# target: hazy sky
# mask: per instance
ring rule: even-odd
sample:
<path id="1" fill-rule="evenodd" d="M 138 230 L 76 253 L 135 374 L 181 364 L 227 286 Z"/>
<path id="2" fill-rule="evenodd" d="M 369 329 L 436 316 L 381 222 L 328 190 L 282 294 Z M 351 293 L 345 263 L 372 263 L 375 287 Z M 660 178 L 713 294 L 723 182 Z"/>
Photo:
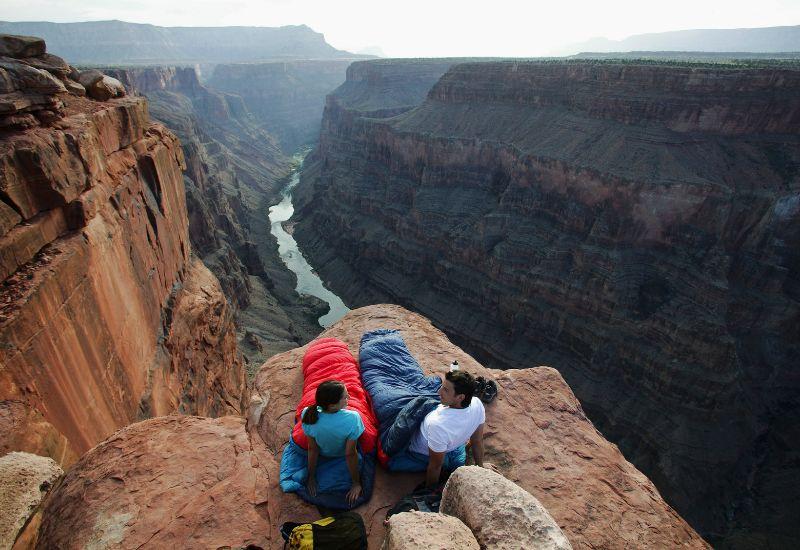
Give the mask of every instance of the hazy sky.
<path id="1" fill-rule="evenodd" d="M 325 35 L 328 42 L 338 48 L 354 51 L 377 45 L 387 56 L 406 57 L 457 56 L 526 56 L 545 55 L 562 46 L 600 36 L 619 40 L 634 34 L 684 29 L 758 27 L 800 24 L 800 0 L 670 0 L 662 3 L 637 0 L 580 1 L 572 0 L 552 0 L 548 2 L 500 0 L 479 1 L 423 0 L 396 0 L 392 2 L 356 0 L 198 0 L 187 2 L 150 0 L 0 0 L 0 20 L 68 22 L 113 19 L 167 26 L 224 26 L 235 25 L 274 26 L 304 24 Z"/>

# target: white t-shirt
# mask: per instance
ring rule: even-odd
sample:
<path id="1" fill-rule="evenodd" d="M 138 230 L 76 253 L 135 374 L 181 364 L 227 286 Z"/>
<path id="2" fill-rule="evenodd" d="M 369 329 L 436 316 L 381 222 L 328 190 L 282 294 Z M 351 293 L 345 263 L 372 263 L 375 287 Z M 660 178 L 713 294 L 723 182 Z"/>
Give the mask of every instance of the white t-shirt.
<path id="1" fill-rule="evenodd" d="M 478 397 L 474 395 L 469 406 L 461 409 L 447 407 L 441 404 L 427 415 L 419 428 L 412 437 L 409 450 L 420 454 L 429 455 L 429 448 L 435 452 L 449 452 L 466 443 L 478 427 L 485 422 L 485 412 L 483 404 Z"/>

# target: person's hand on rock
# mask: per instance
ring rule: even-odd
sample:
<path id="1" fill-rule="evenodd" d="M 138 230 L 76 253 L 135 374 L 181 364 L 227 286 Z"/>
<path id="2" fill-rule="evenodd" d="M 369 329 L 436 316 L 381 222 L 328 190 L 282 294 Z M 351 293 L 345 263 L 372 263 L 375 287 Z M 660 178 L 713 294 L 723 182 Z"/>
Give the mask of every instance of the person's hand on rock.
<path id="1" fill-rule="evenodd" d="M 347 494 L 347 500 L 348 504 L 352 506 L 352 505 L 361 495 L 362 491 L 362 487 L 360 483 L 354 483 L 351 488 Z"/>

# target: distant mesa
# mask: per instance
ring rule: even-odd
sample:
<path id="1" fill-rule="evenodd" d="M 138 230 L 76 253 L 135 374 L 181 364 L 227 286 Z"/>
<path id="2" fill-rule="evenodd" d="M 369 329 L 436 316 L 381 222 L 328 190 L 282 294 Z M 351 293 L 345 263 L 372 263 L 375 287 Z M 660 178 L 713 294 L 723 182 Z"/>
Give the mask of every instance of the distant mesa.
<path id="1" fill-rule="evenodd" d="M 76 65 L 119 64 L 166 64 L 252 62 L 273 60 L 350 58 L 359 56 L 334 48 L 326 42 L 323 35 L 304 25 L 277 27 L 164 27 L 113 20 L 107 21 L 68 23 L 36 22 L 0 22 L 0 33 L 41 37 L 46 41 L 49 48 Z M 87 43 L 94 46 L 87 49 Z"/>
<path id="2" fill-rule="evenodd" d="M 634 35 L 622 40 L 611 40 L 601 37 L 596 37 L 584 42 L 571 44 L 551 53 L 555 55 L 569 55 L 585 52 L 675 51 L 698 52 L 800 52 L 800 25 L 758 28 L 722 29 L 698 29 Z"/>

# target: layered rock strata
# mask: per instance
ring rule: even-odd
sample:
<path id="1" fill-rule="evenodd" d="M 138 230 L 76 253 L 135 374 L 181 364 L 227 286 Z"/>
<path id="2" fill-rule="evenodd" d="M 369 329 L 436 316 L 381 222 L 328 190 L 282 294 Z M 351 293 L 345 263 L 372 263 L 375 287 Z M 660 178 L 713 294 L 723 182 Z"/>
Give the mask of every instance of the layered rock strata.
<path id="1" fill-rule="evenodd" d="M 325 281 L 351 306 L 392 300 L 424 313 L 490 365 L 520 368 L 540 361 L 558 367 L 602 431 L 651 477 L 673 505 L 708 536 L 729 545 L 788 544 L 800 535 L 799 482 L 795 426 L 800 422 L 800 381 L 793 372 L 800 353 L 800 72 L 790 68 L 755 69 L 596 63 L 508 63 L 456 64 L 432 89 L 423 104 L 394 118 L 365 117 L 332 94 L 328 100 L 319 147 L 300 184 L 296 238 Z"/>
<path id="2" fill-rule="evenodd" d="M 102 102 L 60 93 L 61 118 L 27 130 L 2 133 L 0 144 L 0 266 L 3 282 L 0 291 L 0 425 L 2 452 L 21 450 L 47 455 L 65 465 L 119 428 L 146 417 L 176 411 L 214 416 L 242 412 L 249 398 L 230 311 L 216 279 L 191 255 L 182 172 L 185 165 L 179 142 L 163 126 L 150 122 L 144 98 L 125 98 Z"/>
<path id="3" fill-rule="evenodd" d="M 0 35 L 0 131 L 8 129 L 24 129 L 55 122 L 64 116 L 64 103 L 61 98 L 69 90 L 81 90 L 81 86 L 68 78 L 70 71 L 69 65 L 61 58 L 47 53 L 45 41 L 36 37 L 7 35 Z"/>
<path id="4" fill-rule="evenodd" d="M 296 279 L 279 257 L 276 242 L 269 229 L 268 206 L 279 201 L 280 191 L 291 168 L 291 159 L 282 152 L 275 138 L 260 127 L 238 95 L 217 92 L 201 84 L 196 69 L 176 67 L 141 67 L 108 70 L 122 82 L 132 94 L 147 96 L 152 116 L 167 125 L 180 138 L 187 166 L 184 176 L 191 246 L 219 279 L 227 296 L 236 309 L 239 345 L 253 370 L 271 355 L 307 342 L 321 330 L 317 321 L 325 306 L 311 297 L 299 297 L 295 291 Z"/>
<path id="5" fill-rule="evenodd" d="M 622 456 L 617 447 L 605 440 L 586 417 L 579 403 L 557 371 L 542 367 L 502 372 L 485 368 L 451 342 L 424 318 L 398 306 L 378 305 L 354 310 L 320 335 L 342 339 L 356 357 L 363 332 L 380 328 L 399 329 L 410 350 L 427 374 L 442 374 L 452 360 L 457 359 L 465 371 L 495 379 L 499 387 L 499 396 L 487 409 L 485 436 L 487 460 L 497 465 L 503 475 L 537 498 L 547 509 L 575 548 L 675 547 L 704 548 L 706 544 L 661 497 L 652 483 Z M 294 412 L 301 393 L 303 347 L 272 357 L 261 369 L 255 380 L 253 399 L 249 412 L 249 422 L 277 461 L 294 424 Z M 370 501 L 356 510 L 365 519 L 371 547 L 379 548 L 385 535 L 384 520 L 386 511 L 423 480 L 424 474 L 388 473 L 380 468 L 376 474 L 374 493 Z M 280 516 L 270 516 L 277 526 L 283 521 L 305 521 L 319 518 L 316 509 L 293 495 L 281 495 Z"/>

